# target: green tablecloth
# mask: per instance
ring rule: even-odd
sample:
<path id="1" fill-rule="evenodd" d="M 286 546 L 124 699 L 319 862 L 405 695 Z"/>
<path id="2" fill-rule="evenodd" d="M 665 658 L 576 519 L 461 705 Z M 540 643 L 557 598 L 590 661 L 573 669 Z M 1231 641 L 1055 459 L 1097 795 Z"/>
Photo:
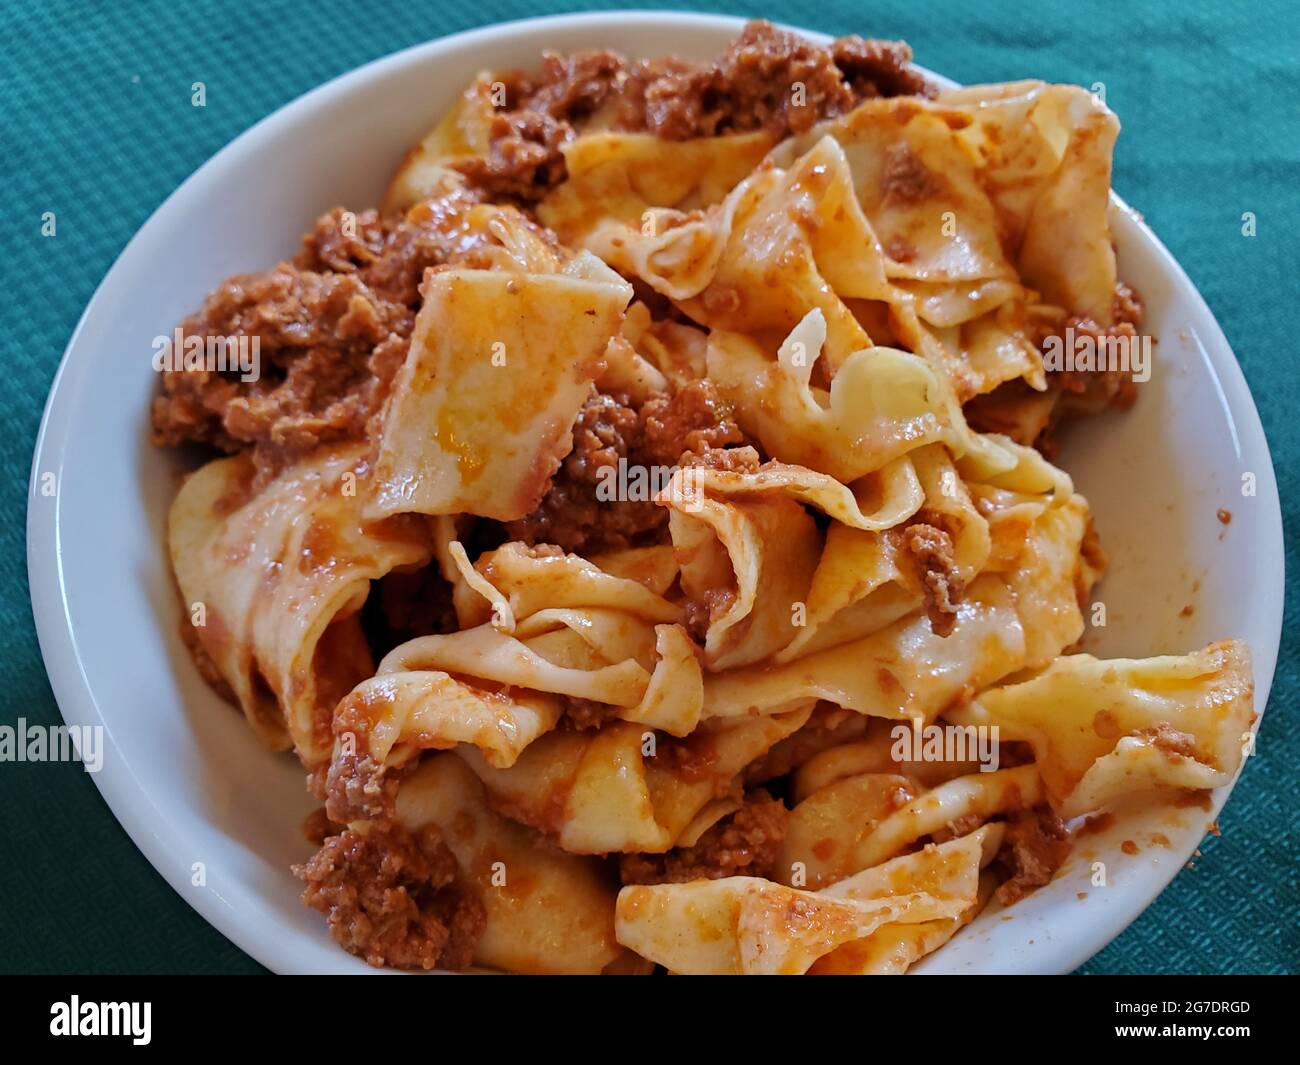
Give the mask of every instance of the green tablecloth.
<path id="1" fill-rule="evenodd" d="M 5 326 L 0 341 L 6 378 L 0 393 L 0 627 L 9 641 L 0 662 L 1 720 L 59 721 L 34 635 L 26 577 L 24 522 L 30 457 L 43 403 L 61 354 L 80 313 L 117 254 L 160 202 L 213 153 L 260 118 L 329 78 L 402 47 L 489 22 L 600 5 L 501 0 L 480 6 L 425 0 L 388 4 L 127 0 L 115 3 L 6 0 L 0 32 L 0 127 L 3 131 Z M 1288 368 L 1295 353 L 1300 167 L 1300 8 L 1280 0 L 1264 3 L 873 3 L 836 0 L 736 3 L 708 0 L 715 10 L 770 18 L 825 31 L 906 38 L 923 64 L 966 83 L 1033 77 L 1090 85 L 1100 81 L 1124 125 L 1116 159 L 1115 187 L 1148 220 L 1199 286 L 1237 352 L 1261 410 L 1282 490 L 1292 574 L 1300 498 L 1300 387 Z M 254 972 L 260 968 L 198 917 L 152 869 L 119 827 L 80 766 L 0 763 L 0 971 Z M 1299 690 L 1295 634 L 1287 632 L 1259 747 L 1205 852 L 1124 935 L 1085 966 L 1083 972 L 1293 972 L 1300 968 L 1297 916 L 1295 814 L 1300 741 L 1294 718 Z M 1258 236 L 1248 240 L 1239 232 L 1243 211 L 1257 214 Z M 57 238 L 39 234 L 44 211 L 58 213 Z M 190 84 L 207 84 L 207 108 L 190 106 Z M 1288 625 L 1298 608 L 1295 583 L 1288 588 Z"/>

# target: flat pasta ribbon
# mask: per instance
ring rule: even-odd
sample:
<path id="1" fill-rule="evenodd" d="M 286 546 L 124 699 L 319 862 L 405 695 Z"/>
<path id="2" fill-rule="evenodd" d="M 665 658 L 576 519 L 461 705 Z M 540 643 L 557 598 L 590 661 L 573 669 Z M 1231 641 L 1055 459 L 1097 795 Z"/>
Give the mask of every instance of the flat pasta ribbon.
<path id="1" fill-rule="evenodd" d="M 169 548 L 177 581 L 191 618 L 197 643 L 232 692 L 260 740 L 276 750 L 294 746 L 305 765 L 315 766 L 329 759 L 333 706 L 351 687 L 373 672 L 373 660 L 360 626 L 359 613 L 373 581 L 392 571 L 426 563 L 434 550 L 427 527 L 415 515 L 376 519 L 366 516 L 368 490 L 364 446 L 350 445 L 323 451 L 286 470 L 259 491 L 253 492 L 254 465 L 247 455 L 210 462 L 187 478 L 169 514 Z"/>
<path id="2" fill-rule="evenodd" d="M 686 883 L 625 887 L 618 896 L 616 932 L 619 942 L 676 973 L 693 975 L 800 974 L 841 947 L 867 939 L 886 926 L 958 920 L 976 902 L 986 841 L 994 851 L 997 830 L 991 825 L 968 837 L 910 855 L 819 892 L 799 890 L 754 877 L 735 877 Z"/>

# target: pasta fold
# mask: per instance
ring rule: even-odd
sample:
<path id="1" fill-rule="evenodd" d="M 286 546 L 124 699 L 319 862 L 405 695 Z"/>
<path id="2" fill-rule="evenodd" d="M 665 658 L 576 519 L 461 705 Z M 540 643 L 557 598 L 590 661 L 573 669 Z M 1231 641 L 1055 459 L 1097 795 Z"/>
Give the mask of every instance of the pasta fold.
<path id="1" fill-rule="evenodd" d="M 428 561 L 433 549 L 428 529 L 416 515 L 368 518 L 365 447 L 351 445 L 319 452 L 255 491 L 253 461 L 246 455 L 212 461 L 189 476 L 169 512 L 169 553 L 201 657 L 231 691 L 261 741 L 277 751 L 292 746 L 310 768 L 328 760 L 332 743 L 332 718 L 336 701 L 373 672 L 373 659 L 360 626 L 359 613 L 373 581 L 394 570 L 417 567 Z"/>
<path id="2" fill-rule="evenodd" d="M 1003 738 L 1025 740 L 1033 746 L 1048 797 L 1061 816 L 1069 818 L 1105 807 L 1128 795 L 1155 790 L 1216 788 L 1230 781 L 1241 762 L 1253 719 L 1250 652 L 1239 641 L 1224 641 L 1187 656 L 1167 656 L 1141 660 L 1100 660 L 1088 655 L 1063 656 L 1028 681 L 991 689 L 950 717 L 955 723 L 997 725 Z"/>
<path id="3" fill-rule="evenodd" d="M 617 900 L 616 933 L 619 942 L 676 973 L 693 975 L 800 974 L 845 945 L 867 939 L 883 927 L 957 919 L 976 902 L 985 843 L 997 831 L 991 825 L 968 837 L 910 855 L 819 892 L 803 891 L 756 878 L 742 877 L 622 888 Z"/>
<path id="4" fill-rule="evenodd" d="M 813 706 L 808 702 L 775 714 L 718 728 L 698 729 L 682 741 L 660 739 L 640 725 L 612 722 L 595 732 L 552 732 L 530 745 L 511 768 L 493 768 L 475 748 L 461 748 L 457 752 L 483 780 L 495 807 L 551 837 L 570 853 L 663 852 L 675 846 L 699 813 L 718 796 L 734 785 L 743 768 L 806 722 Z"/>
<path id="5" fill-rule="evenodd" d="M 397 796 L 396 817 L 410 830 L 435 825 L 483 906 L 486 920 L 474 952 L 474 964 L 520 973 L 561 974 L 596 974 L 621 954 L 614 933 L 614 888 L 594 860 L 566 854 L 540 840 L 536 834 L 491 810 L 481 784 L 459 758 L 443 754 L 428 759 L 403 782 Z"/>
<path id="6" fill-rule="evenodd" d="M 521 518 L 537 506 L 558 463 L 571 446 L 573 421 L 602 367 L 604 351 L 619 330 L 622 312 L 631 296 L 631 287 L 595 258 L 586 254 L 546 273 L 448 269 L 429 274 L 407 359 L 398 373 L 380 435 L 376 472 L 378 513 L 475 514 L 501 520 Z"/>

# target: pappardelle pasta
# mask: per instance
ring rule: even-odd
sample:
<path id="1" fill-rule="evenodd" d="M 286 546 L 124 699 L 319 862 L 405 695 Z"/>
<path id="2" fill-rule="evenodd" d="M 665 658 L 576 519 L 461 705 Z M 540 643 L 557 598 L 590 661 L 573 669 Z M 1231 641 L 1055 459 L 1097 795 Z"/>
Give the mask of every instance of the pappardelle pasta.
<path id="1" fill-rule="evenodd" d="M 318 853 L 294 870 L 339 945 L 376 965 L 543 973 L 898 974 L 951 939 L 987 905 L 1006 906 L 1053 879 L 1080 817 L 1159 794 L 1215 789 L 1234 777 L 1254 720 L 1249 649 L 1230 639 L 1180 656 L 1104 661 L 1078 651 L 1094 586 L 1106 568 L 1087 502 L 1050 458 L 1062 419 L 1134 401 L 1131 366 L 1057 366 L 1047 355 L 1068 329 L 1112 353 L 1138 338 L 1141 299 L 1119 280 L 1106 217 L 1116 117 L 1083 88 L 1030 81 L 939 91 L 911 70 L 905 44 L 847 37 L 825 47 L 755 22 L 713 62 L 631 61 L 609 51 L 545 56 L 539 72 L 483 72 L 401 164 L 379 210 L 324 214 L 292 260 L 222 284 L 182 326 L 183 336 L 253 341 L 260 374 L 187 364 L 168 369 L 151 418 L 157 444 L 197 443 L 222 452 L 187 477 L 170 512 L 169 547 L 195 664 L 272 749 L 295 752 L 322 807 L 306 825 Z"/>

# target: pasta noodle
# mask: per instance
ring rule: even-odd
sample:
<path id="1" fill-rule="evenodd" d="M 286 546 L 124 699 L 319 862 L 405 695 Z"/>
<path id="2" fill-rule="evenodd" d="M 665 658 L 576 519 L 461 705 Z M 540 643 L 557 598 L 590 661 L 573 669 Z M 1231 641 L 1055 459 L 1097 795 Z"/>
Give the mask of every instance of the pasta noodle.
<path id="1" fill-rule="evenodd" d="M 215 461 L 189 477 L 172 507 L 168 531 L 173 565 L 199 647 L 232 691 L 259 736 L 276 750 L 294 745 L 305 763 L 313 766 L 328 757 L 333 706 L 352 685 L 373 671 L 373 660 L 356 618 L 373 581 L 398 568 L 422 565 L 433 552 L 427 530 L 415 519 L 400 516 L 372 521 L 364 516 L 365 490 L 357 491 L 357 472 L 364 460 L 362 448 L 348 447 L 291 468 L 256 494 L 250 494 L 254 471 L 245 456 Z"/>
<path id="2" fill-rule="evenodd" d="M 1103 808 L 1119 797 L 1148 789 L 1209 789 L 1228 781 L 1239 766 L 1254 718 L 1248 654 L 1241 643 L 1229 640 L 1188 656 L 1102 661 L 1085 654 L 1061 657 L 1030 680 L 989 690 L 952 718 L 956 722 L 996 724 L 1007 739 L 1024 739 L 1033 746 L 1048 794 L 1065 817 Z"/>
<path id="3" fill-rule="evenodd" d="M 759 974 L 799 974 L 807 971 L 819 960 L 891 926 L 958 920 L 976 900 L 984 844 L 998 828 L 990 825 L 965 838 L 912 855 L 845 880 L 822 892 L 804 891 L 745 876 L 688 883 L 624 887 L 618 898 L 617 931 L 619 941 L 676 973 L 702 975 Z"/>

